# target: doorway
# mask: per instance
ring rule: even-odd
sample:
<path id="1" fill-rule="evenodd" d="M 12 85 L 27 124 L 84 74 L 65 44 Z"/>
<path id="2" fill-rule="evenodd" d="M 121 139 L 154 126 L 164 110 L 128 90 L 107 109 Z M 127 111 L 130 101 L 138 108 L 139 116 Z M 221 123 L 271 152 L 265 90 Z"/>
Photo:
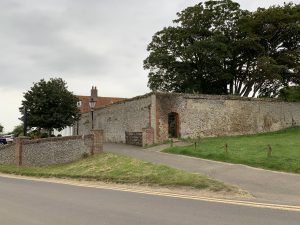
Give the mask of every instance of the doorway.
<path id="1" fill-rule="evenodd" d="M 179 136 L 179 117 L 178 113 L 172 112 L 168 114 L 168 134 L 169 138 L 178 138 Z"/>

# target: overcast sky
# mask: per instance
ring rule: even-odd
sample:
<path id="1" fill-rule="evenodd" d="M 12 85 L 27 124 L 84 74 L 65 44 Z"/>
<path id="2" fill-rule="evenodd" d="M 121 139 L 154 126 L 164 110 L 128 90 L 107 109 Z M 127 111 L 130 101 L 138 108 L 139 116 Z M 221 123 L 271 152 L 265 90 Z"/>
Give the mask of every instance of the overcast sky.
<path id="1" fill-rule="evenodd" d="M 176 18 L 176 12 L 200 2 L 195 0 L 0 0 L 0 25 L 1 29 L 0 38 L 0 94 L 1 98 L 0 109 L 0 122 L 4 127 L 6 132 L 12 131 L 13 127 L 20 124 L 18 108 L 20 107 L 23 94 L 32 86 L 33 82 L 38 82 L 41 78 L 62 77 L 67 83 L 69 90 L 78 95 L 89 95 L 91 86 L 97 86 L 99 95 L 103 96 L 132 97 L 149 92 L 147 85 L 147 71 L 143 71 L 143 61 L 147 56 L 146 46 L 150 43 L 153 34 L 166 26 L 171 25 L 171 21 Z M 276 4 L 283 4 L 284 0 L 239 0 L 242 9 L 254 10 L 258 7 L 266 7 Z M 299 0 L 292 2 L 300 4 Z"/>

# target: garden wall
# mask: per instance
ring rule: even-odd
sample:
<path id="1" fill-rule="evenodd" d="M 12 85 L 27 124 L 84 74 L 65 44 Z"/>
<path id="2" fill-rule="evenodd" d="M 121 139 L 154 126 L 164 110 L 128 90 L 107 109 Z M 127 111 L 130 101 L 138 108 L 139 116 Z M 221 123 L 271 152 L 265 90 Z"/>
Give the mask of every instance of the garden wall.
<path id="1" fill-rule="evenodd" d="M 40 166 L 45 165 L 58 164 L 70 162 L 80 159 L 84 153 L 89 154 L 91 150 L 92 144 L 92 134 L 87 136 L 74 136 L 55 138 L 49 138 L 33 140 L 24 140 L 22 144 L 22 165 L 27 165 Z"/>
<path id="2" fill-rule="evenodd" d="M 109 142 L 113 142 L 130 143 L 128 137 L 126 142 L 126 132 L 137 132 L 142 133 L 142 144 L 143 146 L 161 142 L 168 139 L 171 130 L 176 137 L 188 138 L 235 135 L 252 134 L 264 132 L 274 131 L 300 124 L 300 103 L 292 103 L 276 100 L 278 99 L 266 99 L 244 98 L 236 96 L 203 95 L 195 94 L 171 93 L 162 93 L 156 92 L 137 97 L 120 102 L 112 104 L 103 108 L 94 109 L 94 127 L 104 131 L 104 141 Z M 82 117 L 79 122 L 79 134 L 89 134 L 91 127 L 91 112 L 82 115 Z M 171 118 L 173 118 L 173 122 L 170 122 Z M 170 129 L 172 126 L 177 128 Z"/>
<path id="3" fill-rule="evenodd" d="M 178 122 L 180 137 L 186 138 L 191 137 L 223 136 L 232 135 L 252 134 L 264 132 L 274 131 L 300 124 L 300 103 L 292 103 L 280 101 L 273 99 L 262 99 L 244 98 L 232 96 L 201 95 L 183 94 L 170 94 L 158 93 L 156 99 L 157 103 L 157 107 L 156 111 L 158 120 L 158 135 L 161 141 L 168 138 L 168 113 L 173 112 L 178 113 Z"/>
<path id="4" fill-rule="evenodd" d="M 0 164 L 15 164 L 16 162 L 16 145 L 14 144 L 8 144 L 6 145 L 0 145 Z"/>
<path id="5" fill-rule="evenodd" d="M 118 102 L 106 107 L 95 109 L 94 114 L 94 128 L 103 130 L 104 134 L 104 141 L 109 142 L 113 142 L 126 143 L 125 132 L 142 132 L 142 129 L 150 126 L 149 119 L 150 115 L 151 99 L 151 94 L 146 95 L 142 96 L 120 102 Z M 91 127 L 91 112 L 83 114 L 79 123 L 79 134 L 89 134 Z"/>
<path id="6" fill-rule="evenodd" d="M 85 154 L 92 154 L 104 151 L 103 150 L 103 132 L 100 130 L 93 130 L 92 134 L 79 136 L 58 137 L 50 138 L 29 140 L 25 138 L 17 138 L 15 143 L 10 145 L 0 146 L 0 164 L 14 164 L 18 165 L 39 166 L 66 163 L 74 161 L 79 159 Z"/>

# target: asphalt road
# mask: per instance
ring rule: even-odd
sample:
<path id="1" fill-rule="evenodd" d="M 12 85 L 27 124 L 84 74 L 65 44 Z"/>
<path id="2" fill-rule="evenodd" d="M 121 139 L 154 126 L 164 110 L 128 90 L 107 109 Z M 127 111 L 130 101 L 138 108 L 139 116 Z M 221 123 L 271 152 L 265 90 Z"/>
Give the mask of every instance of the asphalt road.
<path id="1" fill-rule="evenodd" d="M 104 151 L 126 155 L 143 160 L 166 165 L 191 172 L 201 173 L 216 179 L 227 183 L 236 185 L 249 192 L 259 201 L 269 202 L 279 204 L 292 204 L 300 206 L 300 174 L 283 173 L 260 169 L 250 167 L 243 165 L 226 163 L 178 155 L 159 152 L 152 149 L 156 149 L 156 147 L 144 150 L 140 147 L 122 144 L 104 143 Z"/>
<path id="2" fill-rule="evenodd" d="M 280 225 L 285 224 L 294 225 L 299 225 L 300 217 L 300 212 L 288 211 L 233 205 L 195 200 L 184 199 L 127 192 L 83 187 L 78 187 L 69 185 L 7 178 L 0 177 L 0 224 L 7 225 L 99 225 L 182 225 L 253 225 Z"/>

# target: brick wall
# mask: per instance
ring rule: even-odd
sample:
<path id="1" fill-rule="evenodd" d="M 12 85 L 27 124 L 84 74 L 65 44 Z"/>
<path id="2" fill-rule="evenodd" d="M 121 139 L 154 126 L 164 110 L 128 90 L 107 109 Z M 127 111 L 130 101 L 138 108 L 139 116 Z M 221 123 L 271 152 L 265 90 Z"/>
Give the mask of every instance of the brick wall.
<path id="1" fill-rule="evenodd" d="M 154 129 L 152 128 L 143 128 L 142 131 L 142 146 L 145 146 L 150 145 L 155 143 L 154 140 Z"/>

